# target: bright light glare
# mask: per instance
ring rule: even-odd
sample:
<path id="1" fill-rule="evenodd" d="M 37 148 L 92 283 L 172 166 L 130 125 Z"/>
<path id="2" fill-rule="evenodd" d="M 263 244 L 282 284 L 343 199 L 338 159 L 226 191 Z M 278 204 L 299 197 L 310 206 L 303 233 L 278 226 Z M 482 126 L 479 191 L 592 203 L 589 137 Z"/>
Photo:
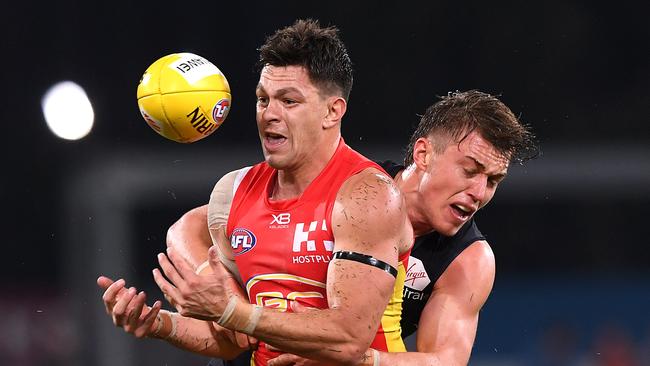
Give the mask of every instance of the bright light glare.
<path id="1" fill-rule="evenodd" d="M 56 84 L 49 89 L 45 94 L 42 100 L 42 107 L 45 119 L 50 130 L 58 137 L 69 140 L 77 140 L 86 136 L 92 128 L 94 119 L 94 113 L 90 102 L 83 88 L 71 81 L 64 81 Z"/>

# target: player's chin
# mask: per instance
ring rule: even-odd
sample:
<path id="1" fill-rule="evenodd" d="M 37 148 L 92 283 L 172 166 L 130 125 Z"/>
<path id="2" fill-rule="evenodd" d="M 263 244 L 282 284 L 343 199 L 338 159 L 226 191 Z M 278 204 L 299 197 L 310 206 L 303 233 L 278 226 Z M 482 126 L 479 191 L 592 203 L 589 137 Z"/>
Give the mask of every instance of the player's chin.
<path id="1" fill-rule="evenodd" d="M 264 156 L 265 154 L 265 160 L 268 165 L 277 170 L 281 170 L 286 168 L 288 165 L 286 161 L 283 157 L 276 153 L 269 153 L 265 151 Z"/>
<path id="2" fill-rule="evenodd" d="M 458 224 L 458 223 L 447 222 L 442 225 L 438 226 L 435 231 L 439 233 L 441 235 L 449 237 L 456 235 L 464 223 L 462 223 Z"/>

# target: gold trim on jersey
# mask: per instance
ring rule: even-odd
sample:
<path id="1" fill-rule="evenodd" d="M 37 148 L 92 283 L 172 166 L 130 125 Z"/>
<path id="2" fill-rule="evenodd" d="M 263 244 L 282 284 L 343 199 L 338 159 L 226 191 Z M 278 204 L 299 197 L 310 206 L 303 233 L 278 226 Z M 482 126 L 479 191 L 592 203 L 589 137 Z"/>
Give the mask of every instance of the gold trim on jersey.
<path id="1" fill-rule="evenodd" d="M 258 275 L 251 277 L 247 283 L 246 288 L 247 292 L 250 297 L 250 290 L 253 286 L 259 282 L 263 281 L 272 280 L 286 280 L 298 282 L 311 285 L 325 289 L 326 285 L 321 282 L 307 278 L 295 275 L 278 273 L 274 273 L 270 274 L 266 274 Z"/>

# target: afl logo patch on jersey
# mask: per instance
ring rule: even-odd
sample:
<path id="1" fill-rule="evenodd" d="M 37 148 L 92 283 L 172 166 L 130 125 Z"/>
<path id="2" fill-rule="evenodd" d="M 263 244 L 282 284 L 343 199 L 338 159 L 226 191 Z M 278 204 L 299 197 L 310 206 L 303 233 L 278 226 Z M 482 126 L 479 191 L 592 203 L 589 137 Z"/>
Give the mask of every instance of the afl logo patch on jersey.
<path id="1" fill-rule="evenodd" d="M 251 250 L 255 246 L 256 242 L 256 238 L 254 234 L 249 230 L 244 228 L 235 228 L 231 235 L 231 245 L 235 256 L 243 254 Z"/>

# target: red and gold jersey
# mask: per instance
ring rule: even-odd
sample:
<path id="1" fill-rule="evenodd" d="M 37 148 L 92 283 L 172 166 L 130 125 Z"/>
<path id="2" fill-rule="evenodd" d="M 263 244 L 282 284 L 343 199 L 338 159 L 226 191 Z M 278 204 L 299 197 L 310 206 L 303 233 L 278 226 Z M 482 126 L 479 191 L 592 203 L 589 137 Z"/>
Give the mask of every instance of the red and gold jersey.
<path id="1" fill-rule="evenodd" d="M 341 139 L 335 153 L 325 168 L 298 198 L 272 202 L 269 197 L 277 177 L 277 171 L 265 163 L 256 164 L 244 176 L 234 195 L 228 221 L 227 234 L 230 239 L 237 266 L 251 303 L 283 311 L 291 311 L 290 301 L 297 301 L 304 306 L 327 309 L 326 277 L 334 246 L 334 238 L 331 227 L 331 214 L 339 188 L 351 176 L 371 166 L 383 172 L 379 166 L 348 147 Z M 404 351 L 399 325 L 405 265 L 400 261 L 395 291 L 371 347 L 386 351 Z M 261 344 L 254 356 L 254 365 L 266 365 L 268 360 L 278 355 Z M 399 260 L 408 259 L 408 253 L 404 253 Z"/>

